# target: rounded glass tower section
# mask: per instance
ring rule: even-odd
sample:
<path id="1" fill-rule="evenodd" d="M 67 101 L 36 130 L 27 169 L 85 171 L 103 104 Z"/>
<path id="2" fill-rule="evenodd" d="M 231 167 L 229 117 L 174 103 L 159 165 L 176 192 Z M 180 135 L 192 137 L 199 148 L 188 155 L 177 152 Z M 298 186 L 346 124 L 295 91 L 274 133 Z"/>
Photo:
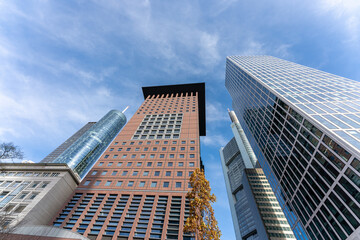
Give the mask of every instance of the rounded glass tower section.
<path id="1" fill-rule="evenodd" d="M 59 163 L 67 163 L 69 167 L 73 169 L 82 179 L 96 162 L 102 153 L 126 123 L 126 116 L 121 112 L 117 110 L 111 110 L 75 142 L 57 158 L 52 162 Z"/>

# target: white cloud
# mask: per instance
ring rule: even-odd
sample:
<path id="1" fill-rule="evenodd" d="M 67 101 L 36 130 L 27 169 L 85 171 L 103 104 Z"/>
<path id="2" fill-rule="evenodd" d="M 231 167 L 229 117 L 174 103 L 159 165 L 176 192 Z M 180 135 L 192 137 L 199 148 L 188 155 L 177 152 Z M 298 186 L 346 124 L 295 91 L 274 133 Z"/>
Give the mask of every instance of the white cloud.
<path id="1" fill-rule="evenodd" d="M 318 6 L 320 14 L 331 14 L 336 20 L 338 25 L 342 26 L 346 30 L 347 34 L 345 38 L 345 43 L 352 43 L 358 45 L 360 38 L 360 1 L 356 0 L 320 0 Z"/>
<path id="2" fill-rule="evenodd" d="M 224 105 L 219 102 L 213 101 L 208 101 L 206 105 L 206 112 L 207 116 L 206 117 L 206 121 L 209 122 L 224 121 L 228 120 L 229 125 L 230 123 L 228 115 L 227 110 Z"/>
<path id="3" fill-rule="evenodd" d="M 221 146 L 225 146 L 227 143 L 228 142 L 224 136 L 219 134 L 212 134 L 208 132 L 207 135 L 202 138 L 202 142 L 207 146 L 218 147 L 220 149 Z"/>

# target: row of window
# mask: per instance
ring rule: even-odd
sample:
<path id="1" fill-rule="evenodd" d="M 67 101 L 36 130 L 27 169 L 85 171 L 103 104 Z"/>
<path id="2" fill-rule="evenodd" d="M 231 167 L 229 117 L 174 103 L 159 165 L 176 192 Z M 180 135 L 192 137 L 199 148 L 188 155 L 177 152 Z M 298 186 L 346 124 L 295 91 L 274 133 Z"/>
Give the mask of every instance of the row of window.
<path id="1" fill-rule="evenodd" d="M 183 176 L 183 171 L 177 171 L 176 174 L 176 176 L 180 177 Z M 112 171 L 111 176 L 117 176 L 119 172 L 119 171 Z M 138 176 L 139 172 L 134 170 L 132 173 L 132 176 Z M 121 175 L 122 176 L 127 176 L 128 172 L 127 170 L 124 170 Z M 166 171 L 165 174 L 165 176 L 171 176 L 172 171 Z M 106 176 L 108 172 L 109 171 L 102 171 L 101 174 L 101 176 Z M 143 171 L 143 176 L 149 176 L 149 171 Z M 154 176 L 160 176 L 160 171 L 154 171 Z M 90 174 L 93 176 L 98 174 L 98 172 L 99 171 L 95 170 Z M 189 173 L 189 177 L 191 176 L 193 172 L 191 170 Z"/>
<path id="2" fill-rule="evenodd" d="M 25 184 L 29 187 L 27 188 L 46 188 L 44 187 L 48 186 L 49 182 L 45 182 L 35 181 L 30 184 L 30 182 L 14 181 L 0 181 L 0 188 L 14 188 L 18 187 L 21 183 Z"/>
<path id="3" fill-rule="evenodd" d="M 153 166 L 153 162 L 146 162 L 146 167 L 151 167 Z M 174 165 L 174 163 L 172 162 L 167 162 L 167 167 L 173 167 Z M 158 167 L 162 167 L 163 166 L 163 162 L 157 162 L 156 166 Z M 123 166 L 123 162 L 118 162 L 117 161 L 116 166 L 119 167 Z M 109 167 L 112 166 L 113 166 L 114 162 L 109 162 L 105 165 Z M 129 167 L 133 166 L 133 162 L 127 162 L 126 166 Z M 189 162 L 189 167 L 193 167 L 195 166 L 195 162 Z M 178 162 L 178 166 L 181 167 L 185 166 L 184 165 L 184 162 Z M 137 162 L 136 165 L 137 167 L 141 167 L 142 166 L 142 162 Z M 98 166 L 104 166 L 104 162 L 99 162 Z"/>
<path id="4" fill-rule="evenodd" d="M 185 140 L 178 141 L 174 140 L 175 141 L 171 141 L 171 145 L 172 144 L 178 144 L 178 143 L 182 144 L 186 144 L 187 141 Z M 135 142 L 133 141 L 129 142 L 130 143 L 126 142 L 122 142 L 121 145 L 135 145 Z M 150 141 L 146 141 L 146 145 L 154 144 L 154 142 Z M 137 141 L 138 146 L 139 145 L 143 145 L 144 142 L 142 141 Z M 162 144 L 169 144 L 170 142 L 168 141 L 162 141 Z M 190 140 L 189 143 L 191 144 L 195 144 L 195 140 Z M 160 144 L 161 141 L 155 141 L 156 146 L 157 145 Z M 114 142 L 114 145 L 119 145 L 119 142 Z"/>
<path id="5" fill-rule="evenodd" d="M 137 147 L 134 149 L 132 150 L 139 151 L 159 151 L 157 150 L 165 151 L 169 150 L 170 151 L 176 151 L 177 148 L 175 147 L 168 147 L 170 148 L 164 147 L 159 148 L 157 147 L 150 147 L 152 148 L 147 147 L 139 148 L 141 147 Z M 118 148 L 117 151 L 119 152 L 124 150 L 125 151 L 131 151 L 132 149 L 133 148 L 129 147 L 125 149 L 121 148 Z M 182 151 L 186 151 L 186 147 L 179 147 L 178 150 Z M 195 149 L 195 147 L 189 147 L 187 148 L 191 151 L 194 151 Z M 109 151 L 111 152 L 115 150 L 114 148 L 110 148 Z"/>
<path id="6" fill-rule="evenodd" d="M 118 187 L 123 186 L 123 181 L 113 181 L 109 180 L 105 181 L 99 180 L 97 180 L 93 182 L 93 186 L 101 186 L 103 183 L 103 186 L 114 186 Z M 151 181 L 150 186 L 150 187 L 154 188 L 159 186 L 158 183 L 158 181 Z M 162 187 L 166 188 L 170 187 L 170 182 L 168 181 L 164 181 Z M 127 187 L 133 187 L 135 182 L 136 181 L 128 181 L 127 183 Z M 138 186 L 139 187 L 145 187 L 146 181 L 139 181 Z M 175 188 L 181 188 L 182 186 L 182 182 L 175 182 Z M 91 185 L 89 184 L 93 181 L 89 180 L 86 180 L 83 185 L 86 186 Z M 188 184 L 188 188 L 191 188 L 191 186 L 189 182 Z"/>
<path id="7" fill-rule="evenodd" d="M 165 154 L 147 154 L 149 159 L 158 158 L 160 159 L 165 158 Z M 137 158 L 137 157 L 142 159 L 146 158 L 146 154 L 142 154 L 138 155 L 136 154 L 132 154 L 130 155 L 129 156 L 132 158 Z M 167 154 L 167 156 L 166 157 L 171 159 L 175 158 L 175 154 Z M 122 154 L 121 157 L 121 159 L 124 159 L 128 157 L 128 156 L 128 154 Z M 178 158 L 185 158 L 185 154 L 178 154 Z M 195 158 L 195 154 L 190 154 L 189 153 L 188 158 Z M 112 157 L 112 159 L 115 159 L 119 157 L 119 155 L 115 154 Z M 104 157 L 104 159 L 110 158 L 108 157 L 111 155 L 107 154 Z"/>
<path id="8" fill-rule="evenodd" d="M 20 171 L 22 172 L 2 172 L 0 173 L 0 177 L 7 177 L 11 176 L 22 177 L 56 177 L 60 175 L 60 173 L 56 173 L 42 172 L 24 172 Z"/>

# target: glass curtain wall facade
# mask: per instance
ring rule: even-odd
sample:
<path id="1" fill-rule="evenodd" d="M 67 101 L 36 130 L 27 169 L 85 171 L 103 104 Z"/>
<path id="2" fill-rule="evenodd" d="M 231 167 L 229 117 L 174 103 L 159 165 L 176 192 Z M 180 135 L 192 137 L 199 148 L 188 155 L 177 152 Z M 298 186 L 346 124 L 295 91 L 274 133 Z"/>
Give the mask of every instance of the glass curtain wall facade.
<path id="1" fill-rule="evenodd" d="M 230 208 L 237 240 L 283 239 L 295 239 L 295 237 L 265 176 L 261 168 L 254 168 L 257 164 L 257 159 L 239 122 L 234 112 L 228 112 L 232 121 L 231 127 L 234 136 L 225 147 L 220 149 L 220 154 Z"/>
<path id="2" fill-rule="evenodd" d="M 341 77 L 273 57 L 267 56 L 232 56 L 227 58 L 225 84 L 233 100 L 233 107 L 262 167 L 291 226 L 297 239 L 345 239 L 359 228 L 360 218 L 360 152 L 360 83 Z"/>
<path id="3" fill-rule="evenodd" d="M 51 162 L 56 163 L 67 163 L 69 167 L 73 169 L 73 171 L 79 174 L 80 178 L 83 178 L 96 162 L 105 149 L 119 132 L 126 122 L 126 116 L 121 112 L 117 110 L 111 110 L 87 131 L 58 157 Z"/>
<path id="4" fill-rule="evenodd" d="M 183 234 L 184 223 L 189 214 L 189 203 L 185 196 L 189 190 L 189 179 L 194 169 L 202 167 L 200 156 L 200 136 L 205 136 L 205 83 L 191 84 L 149 87 L 144 87 L 143 91 L 145 100 L 125 127 L 115 138 L 76 190 L 71 198 L 51 223 L 56 226 L 78 232 L 91 239 L 193 239 L 190 234 Z"/>

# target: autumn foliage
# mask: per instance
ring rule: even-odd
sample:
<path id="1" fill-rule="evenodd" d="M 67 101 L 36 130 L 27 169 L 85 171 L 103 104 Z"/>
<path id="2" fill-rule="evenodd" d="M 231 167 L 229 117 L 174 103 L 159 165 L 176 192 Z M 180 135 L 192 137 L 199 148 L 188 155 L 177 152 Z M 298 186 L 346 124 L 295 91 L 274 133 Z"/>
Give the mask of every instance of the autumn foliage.
<path id="1" fill-rule="evenodd" d="M 211 194 L 211 190 L 209 182 L 205 177 L 204 173 L 201 169 L 196 169 L 190 178 L 190 182 L 192 189 L 188 192 L 187 197 L 190 202 L 190 209 L 189 216 L 186 221 L 184 228 L 184 232 L 191 232 L 195 234 L 197 240 L 220 240 L 221 233 L 217 225 L 217 222 L 214 216 L 214 211 L 211 204 L 217 200 L 214 194 Z"/>

